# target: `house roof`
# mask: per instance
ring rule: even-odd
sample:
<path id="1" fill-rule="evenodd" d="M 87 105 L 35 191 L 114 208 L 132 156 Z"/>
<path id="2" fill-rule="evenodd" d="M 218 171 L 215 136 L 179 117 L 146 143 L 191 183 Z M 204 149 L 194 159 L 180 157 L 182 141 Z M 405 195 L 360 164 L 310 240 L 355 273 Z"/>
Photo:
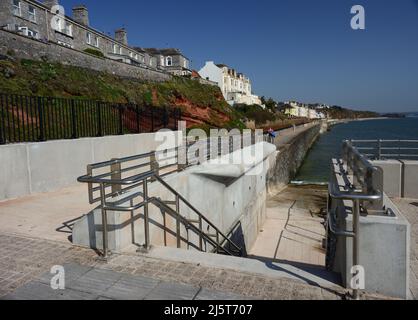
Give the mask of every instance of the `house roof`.
<path id="1" fill-rule="evenodd" d="M 183 55 L 179 49 L 173 48 L 160 49 L 154 48 L 143 48 L 144 51 L 150 54 L 154 55 L 158 55 L 158 54 L 166 56 L 167 55 Z"/>
<path id="2" fill-rule="evenodd" d="M 193 70 L 192 71 L 192 77 L 195 78 L 202 78 L 198 72 L 199 71 Z"/>

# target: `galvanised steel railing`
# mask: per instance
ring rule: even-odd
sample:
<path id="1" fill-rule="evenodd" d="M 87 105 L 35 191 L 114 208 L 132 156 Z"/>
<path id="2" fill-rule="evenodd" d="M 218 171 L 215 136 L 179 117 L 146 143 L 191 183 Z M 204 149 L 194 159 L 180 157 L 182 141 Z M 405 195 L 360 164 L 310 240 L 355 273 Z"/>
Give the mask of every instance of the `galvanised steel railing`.
<path id="1" fill-rule="evenodd" d="M 181 243 L 185 242 L 189 248 L 192 246 L 201 251 L 207 252 L 209 244 L 212 248 L 212 252 L 241 256 L 243 254 L 242 249 L 232 241 L 187 200 L 176 191 L 167 183 L 154 171 L 149 171 L 136 175 L 122 179 L 118 179 L 115 175 L 119 175 L 122 171 L 112 171 L 113 177 L 109 179 L 99 175 L 94 176 L 89 174 L 78 178 L 79 182 L 99 185 L 100 195 L 100 206 L 102 213 L 103 237 L 103 257 L 107 259 L 108 253 L 108 224 L 107 215 L 108 211 L 119 212 L 131 212 L 133 217 L 138 210 L 143 209 L 145 242 L 144 248 L 148 250 L 150 246 L 149 215 L 149 205 L 154 205 L 160 209 L 163 215 L 164 242 L 167 246 L 167 214 L 176 219 L 176 231 L 177 247 L 181 249 Z M 161 198 L 150 196 L 149 191 L 149 183 L 157 182 L 174 196 L 174 200 L 162 200 Z M 182 215 L 181 209 L 183 204 L 196 215 L 196 219 L 189 219 Z M 191 231 L 199 237 L 199 243 L 197 247 L 190 240 L 189 231 Z M 118 197 L 116 201 L 111 203 L 108 201 L 109 195 L 106 190 L 110 186 L 113 197 Z M 113 160 L 106 164 L 114 167 L 122 163 L 117 160 Z M 185 240 L 181 234 L 181 224 L 186 228 L 187 237 Z M 136 189 L 137 190 L 130 192 L 126 191 Z M 131 204 L 128 206 L 124 205 L 127 203 Z M 142 187 L 141 191 L 137 187 Z"/>
<path id="2" fill-rule="evenodd" d="M 387 159 L 400 160 L 413 160 L 418 159 L 418 140 L 350 140 L 351 143 L 363 154 L 371 160 L 383 160 Z"/>
<path id="3" fill-rule="evenodd" d="M 107 211 L 122 212 L 131 212 L 133 216 L 138 210 L 143 210 L 145 242 L 144 246 L 147 250 L 150 246 L 149 221 L 149 206 L 153 205 L 161 209 L 163 217 L 164 242 L 167 246 L 167 214 L 176 219 L 176 231 L 177 247 L 180 248 L 182 242 L 186 243 L 188 248 L 192 247 L 205 252 L 211 247 L 213 252 L 241 256 L 245 253 L 240 247 L 230 240 L 230 236 L 223 233 L 187 200 L 162 179 L 165 177 L 199 163 L 189 163 L 180 157 L 184 156 L 188 158 L 192 155 L 205 162 L 213 157 L 229 154 L 244 147 L 244 139 L 237 145 L 237 139 L 243 136 L 226 136 L 199 141 L 175 148 L 147 153 L 93 164 L 87 166 L 87 174 L 78 178 L 79 182 L 88 183 L 89 199 L 90 204 L 100 203 L 103 225 L 103 256 L 108 257 L 108 238 Z M 149 183 L 159 183 L 162 187 L 170 192 L 174 199 L 164 200 L 149 195 Z M 181 210 L 181 204 L 185 205 L 197 218 L 189 219 L 183 216 Z M 197 246 L 190 242 L 189 230 L 199 237 L 199 242 Z M 263 137 L 249 136 L 248 143 L 254 144 Z M 186 229 L 187 238 L 185 240 L 181 235 L 181 228 L 182 224 Z M 217 150 L 212 150 L 215 145 Z M 202 149 L 204 154 L 199 154 Z M 193 153 L 197 150 L 197 155 Z"/>
<path id="4" fill-rule="evenodd" d="M 352 256 L 353 266 L 360 266 L 359 252 L 360 246 L 360 218 L 362 212 L 366 214 L 370 211 L 383 211 L 383 173 L 381 169 L 373 166 L 367 158 L 357 150 L 351 141 L 344 141 L 342 151 L 342 157 L 344 162 L 339 162 L 340 170 L 345 182 L 344 191 L 341 191 L 337 180 L 333 181 L 329 184 L 328 213 L 327 226 L 330 233 L 336 237 L 353 238 L 353 249 Z M 352 230 L 343 230 L 338 228 L 337 223 L 337 208 L 331 203 L 334 201 L 346 201 L 344 200 L 352 201 Z M 360 291 L 354 287 L 353 292 L 353 298 L 357 300 L 360 298 Z"/>

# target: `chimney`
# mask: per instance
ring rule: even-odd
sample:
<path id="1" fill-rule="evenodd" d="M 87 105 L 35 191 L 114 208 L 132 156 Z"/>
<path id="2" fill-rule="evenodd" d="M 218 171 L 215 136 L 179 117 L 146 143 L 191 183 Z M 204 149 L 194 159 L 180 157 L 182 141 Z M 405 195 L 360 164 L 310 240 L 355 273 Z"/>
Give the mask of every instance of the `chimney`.
<path id="1" fill-rule="evenodd" d="M 85 5 L 81 5 L 73 8 L 73 18 L 74 20 L 82 25 L 87 26 L 89 26 L 89 15 L 87 7 Z"/>
<path id="2" fill-rule="evenodd" d="M 127 32 L 124 28 L 122 28 L 115 31 L 115 40 L 124 44 L 124 45 L 128 45 Z"/>
<path id="3" fill-rule="evenodd" d="M 43 3 L 44 5 L 50 9 L 54 6 L 60 5 L 59 4 L 58 0 L 44 0 Z"/>

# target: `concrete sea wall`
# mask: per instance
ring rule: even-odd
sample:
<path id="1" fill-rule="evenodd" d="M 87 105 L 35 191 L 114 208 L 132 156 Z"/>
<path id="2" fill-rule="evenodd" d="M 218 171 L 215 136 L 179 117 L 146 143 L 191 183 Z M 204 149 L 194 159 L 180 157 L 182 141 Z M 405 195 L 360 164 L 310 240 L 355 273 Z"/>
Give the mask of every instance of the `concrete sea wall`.
<path id="1" fill-rule="evenodd" d="M 272 169 L 268 181 L 268 190 L 270 194 L 274 194 L 278 192 L 288 185 L 291 180 L 295 177 L 304 160 L 307 153 L 314 143 L 320 134 L 322 125 L 320 124 L 316 124 L 298 134 L 286 144 L 279 146 L 279 152 L 277 156 L 275 165 Z"/>

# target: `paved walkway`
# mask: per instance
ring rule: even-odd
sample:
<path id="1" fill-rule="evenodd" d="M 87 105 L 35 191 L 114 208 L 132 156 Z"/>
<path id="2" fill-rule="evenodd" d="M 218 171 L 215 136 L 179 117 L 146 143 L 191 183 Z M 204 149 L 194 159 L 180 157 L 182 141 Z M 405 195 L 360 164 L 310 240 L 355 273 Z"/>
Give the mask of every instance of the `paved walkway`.
<path id="1" fill-rule="evenodd" d="M 87 189 L 87 185 L 79 185 L 62 189 L 55 192 L 29 195 L 18 199 L 3 201 L 0 202 L 0 232 L 16 234 L 21 234 L 26 236 L 37 237 L 50 240 L 54 240 L 69 243 L 68 239 L 71 234 L 71 221 L 78 218 L 92 210 L 94 206 L 89 205 Z"/>
<path id="2" fill-rule="evenodd" d="M 326 207 L 326 197 L 327 193 L 326 189 L 320 187 L 304 186 L 289 186 L 277 195 L 267 201 L 267 218 L 262 231 L 258 237 L 254 247 L 250 250 L 250 255 L 260 257 L 283 261 L 299 262 L 324 269 L 325 263 L 325 251 L 322 247 L 322 241 L 325 237 L 325 230 L 321 222 L 325 221 L 319 214 L 322 208 Z"/>
<path id="3" fill-rule="evenodd" d="M 403 214 L 407 219 L 411 225 L 411 238 L 410 245 L 411 249 L 410 260 L 411 269 L 410 276 L 410 288 L 411 294 L 413 299 L 418 299 L 418 200 L 406 199 L 392 199 L 396 206 L 400 209 Z"/>
<path id="4" fill-rule="evenodd" d="M 4 299 L 11 300 L 123 300 L 237 300 L 245 300 L 250 298 L 238 295 L 206 289 L 196 286 L 165 281 L 152 278 L 118 272 L 110 270 L 82 266 L 75 264 L 64 265 L 65 275 L 65 288 L 61 290 L 55 290 L 51 288 L 51 278 L 54 276 L 47 272 L 37 279 L 18 289 L 15 292 L 4 297 Z"/>
<path id="5" fill-rule="evenodd" d="M 276 132 L 277 136 L 275 140 L 275 146 L 279 148 L 284 145 L 287 144 L 298 135 L 303 132 L 319 124 L 311 123 L 309 123 L 309 124 L 297 126 L 295 129 L 291 128 L 286 129 L 282 130 Z"/>
<path id="6" fill-rule="evenodd" d="M 226 298 L 246 297 L 256 299 L 295 299 L 312 300 L 341 299 L 346 291 L 341 288 L 323 288 L 287 279 L 275 279 L 247 273 L 206 267 L 197 264 L 177 262 L 150 258 L 134 255 L 115 255 L 106 263 L 99 261 L 95 252 L 91 250 L 79 248 L 53 241 L 36 239 L 13 235 L 0 234 L 0 297 L 6 298 L 25 299 L 35 298 L 44 299 L 91 299 L 104 298 L 125 299 L 127 294 L 125 290 L 142 290 L 148 283 L 157 284 L 152 288 L 161 291 L 172 283 L 184 285 L 184 289 L 189 288 L 190 295 L 182 297 L 188 300 L 192 294 L 196 294 L 194 298 L 202 298 L 202 294 L 214 295 L 218 297 L 223 293 Z M 68 270 L 69 280 L 69 293 L 51 293 L 51 289 L 46 283 L 50 278 L 45 275 L 56 265 L 73 266 Z M 155 294 L 155 291 L 143 292 L 143 296 L 134 296 L 140 298 L 148 298 L 171 294 L 169 298 L 178 299 L 182 298 L 175 294 L 179 287 L 172 285 L 168 293 Z M 136 284 L 130 289 L 123 287 L 127 279 L 132 279 Z M 120 290 L 126 294 L 112 295 L 109 291 Z M 85 288 L 80 283 L 85 279 L 91 287 Z M 92 271 L 81 274 L 73 270 L 83 270 Z M 72 275 L 74 271 L 79 278 L 73 279 Z M 107 270 L 112 272 L 108 273 L 99 270 Z M 109 283 L 107 278 L 115 280 Z M 200 292 L 200 297 L 196 290 Z"/>

